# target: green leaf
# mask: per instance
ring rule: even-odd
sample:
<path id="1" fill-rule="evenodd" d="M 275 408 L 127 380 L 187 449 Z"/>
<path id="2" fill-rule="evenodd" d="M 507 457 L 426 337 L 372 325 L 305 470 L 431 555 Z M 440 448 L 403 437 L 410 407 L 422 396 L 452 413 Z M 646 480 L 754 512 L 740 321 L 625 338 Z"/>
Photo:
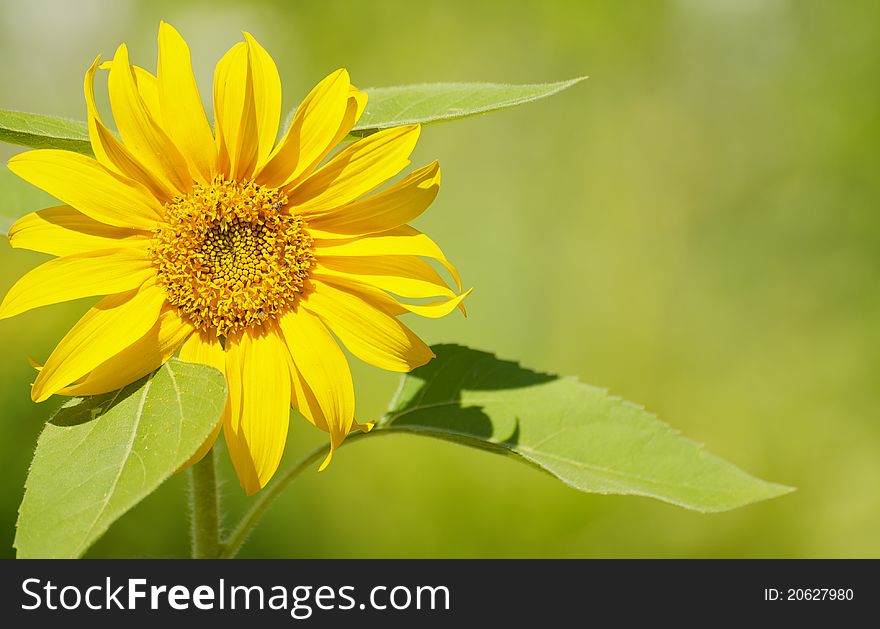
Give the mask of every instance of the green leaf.
<path id="1" fill-rule="evenodd" d="M 49 421 L 41 435 L 26 483 L 26 491 L 20 508 L 14 545 L 20 558 L 54 557 L 59 558 L 79 557 L 101 536 L 114 521 L 152 492 L 192 456 L 217 425 L 225 402 L 226 385 L 222 374 L 213 368 L 172 360 L 152 375 L 113 393 L 87 398 L 71 398 Z"/>
<path id="2" fill-rule="evenodd" d="M 366 89 L 368 100 L 366 108 L 351 134 L 359 136 L 369 135 L 381 129 L 405 124 L 418 123 L 425 124 L 460 119 L 466 117 L 509 108 L 547 97 L 569 88 L 588 77 L 580 77 L 574 79 L 552 83 L 517 85 L 490 83 L 436 83 Z"/>
<path id="3" fill-rule="evenodd" d="M 50 148 L 70 150 L 88 155 L 92 154 L 87 123 L 53 116 L 0 109 L 0 141 L 35 148 Z"/>
<path id="4" fill-rule="evenodd" d="M 704 451 L 700 445 L 682 437 L 641 407 L 611 396 L 602 389 L 567 378 L 538 373 L 480 351 L 453 345 L 433 346 L 437 358 L 406 376 L 388 414 L 380 420 L 376 430 L 394 430 L 431 436 L 514 457 L 542 469 L 578 490 L 603 494 L 631 494 L 651 497 L 687 508 L 705 512 L 723 511 L 790 492 L 791 488 L 763 481 Z"/>
<path id="5" fill-rule="evenodd" d="M 418 123 L 424 124 L 453 120 L 512 107 L 547 97 L 573 86 L 587 77 L 551 83 L 516 85 L 492 83 L 439 83 L 365 89 L 369 96 L 367 107 L 351 134 L 359 136 L 368 135 L 382 129 L 403 124 Z M 0 109 L 0 141 L 36 148 L 52 148 L 69 150 L 88 155 L 92 154 L 87 123 L 54 116 Z"/>

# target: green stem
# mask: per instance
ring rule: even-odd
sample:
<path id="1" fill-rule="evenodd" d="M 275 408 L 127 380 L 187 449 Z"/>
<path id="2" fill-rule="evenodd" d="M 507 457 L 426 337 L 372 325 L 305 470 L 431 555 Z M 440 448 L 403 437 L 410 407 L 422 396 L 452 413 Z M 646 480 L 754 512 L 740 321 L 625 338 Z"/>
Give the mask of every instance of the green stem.
<path id="1" fill-rule="evenodd" d="M 328 454 L 330 449 L 329 445 L 324 445 L 311 451 L 292 467 L 279 476 L 275 482 L 261 491 L 252 506 L 232 532 L 222 544 L 217 557 L 222 558 L 232 558 L 236 556 L 244 543 L 265 512 L 278 496 L 304 471 L 323 459 Z M 367 436 L 390 433 L 390 429 L 381 429 L 367 433 L 355 432 L 347 437 L 344 444 L 351 443 Z"/>
<path id="2" fill-rule="evenodd" d="M 189 468 L 191 493 L 190 497 L 191 519 L 191 552 L 192 558 L 200 559 L 217 558 L 221 552 L 220 534 L 219 501 L 217 488 L 216 461 L 215 451 L 213 448 L 198 462 Z"/>

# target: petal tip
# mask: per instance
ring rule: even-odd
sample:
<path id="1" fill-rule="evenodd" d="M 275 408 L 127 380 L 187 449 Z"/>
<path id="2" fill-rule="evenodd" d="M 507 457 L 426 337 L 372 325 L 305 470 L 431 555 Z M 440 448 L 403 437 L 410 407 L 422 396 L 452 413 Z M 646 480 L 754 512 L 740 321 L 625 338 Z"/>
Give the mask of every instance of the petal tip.
<path id="1" fill-rule="evenodd" d="M 317 472 L 321 472 L 325 470 L 331 461 L 334 453 L 334 450 L 331 445 L 331 449 L 319 467 Z"/>
<path id="2" fill-rule="evenodd" d="M 258 492 L 262 487 L 258 484 L 254 485 L 250 484 L 241 483 L 242 488 L 245 492 L 246 496 L 251 496 Z"/>
<path id="3" fill-rule="evenodd" d="M 14 155 L 7 160 L 7 166 L 14 174 L 18 174 L 13 167 L 14 165 L 19 163 L 26 158 L 22 157 L 33 151 L 25 151 Z"/>
<path id="4" fill-rule="evenodd" d="M 168 22 L 163 19 L 160 22 L 158 32 L 158 37 L 161 41 L 162 38 L 168 36 L 174 37 L 182 39 L 182 38 L 176 28 Z"/>
<path id="5" fill-rule="evenodd" d="M 464 301 L 473 291 L 475 287 L 471 287 L 461 295 L 460 300 L 458 307 L 462 313 L 465 318 L 467 318 L 468 314 L 465 306 Z"/>
<path id="6" fill-rule="evenodd" d="M 53 393 L 44 391 L 39 381 L 39 374 L 37 379 L 32 385 L 30 394 L 31 398 L 34 403 L 40 403 L 46 401 Z"/>

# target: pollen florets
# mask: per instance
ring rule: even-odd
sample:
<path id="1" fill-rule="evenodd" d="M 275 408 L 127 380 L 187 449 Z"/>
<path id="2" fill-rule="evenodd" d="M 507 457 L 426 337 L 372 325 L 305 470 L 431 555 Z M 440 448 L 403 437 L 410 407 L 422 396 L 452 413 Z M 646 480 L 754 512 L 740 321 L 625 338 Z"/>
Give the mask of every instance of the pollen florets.
<path id="1" fill-rule="evenodd" d="M 151 250 L 158 272 L 159 283 L 165 289 L 169 303 L 177 307 L 180 314 L 197 328 L 224 336 L 275 318 L 294 305 L 314 264 L 312 242 L 302 217 L 290 213 L 285 207 L 288 198 L 280 191 L 249 182 L 228 181 L 221 174 L 208 185 L 195 184 L 190 194 L 176 198 L 165 206 L 166 222 L 156 231 Z"/>

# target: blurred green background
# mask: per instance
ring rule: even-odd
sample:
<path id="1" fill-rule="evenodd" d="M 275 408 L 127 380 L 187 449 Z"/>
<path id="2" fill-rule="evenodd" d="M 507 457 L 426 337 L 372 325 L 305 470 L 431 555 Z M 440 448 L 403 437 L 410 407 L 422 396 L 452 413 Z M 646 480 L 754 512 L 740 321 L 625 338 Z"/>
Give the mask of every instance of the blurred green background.
<path id="1" fill-rule="evenodd" d="M 339 453 L 326 473 L 307 472 L 276 504 L 245 548 L 244 556 L 322 557 L 880 557 L 880 290 L 879 140 L 880 128 L 880 2 L 717 0 L 570 2 L 296 2 L 3 0 L 0 4 L 0 107 L 84 118 L 82 76 L 96 53 L 111 55 L 120 41 L 128 42 L 134 61 L 154 69 L 158 21 L 169 20 L 188 38 L 204 96 L 209 96 L 213 64 L 248 29 L 273 53 L 283 78 L 286 107 L 293 107 L 317 80 L 343 65 L 361 87 L 444 80 L 538 82 L 590 75 L 590 80 L 552 99 L 513 110 L 425 129 L 413 163 L 439 159 L 445 171 L 441 195 L 416 225 L 432 235 L 475 288 L 468 316 L 410 323 L 430 342 L 459 341 L 547 371 L 574 375 L 644 405 L 713 452 L 761 477 L 799 487 L 794 494 L 725 514 L 699 515 L 647 499 L 585 495 L 513 461 L 445 443 L 403 436 L 359 443 Z M 0 553 L 11 557 L 16 512 L 37 435 L 56 401 L 36 406 L 28 398 L 29 355 L 42 360 L 88 304 L 77 301 L 1 322 Z M 177 476 L 113 527 L 88 556 L 173 556 L 187 554 L 185 478 Z M 355 364 L 360 419 L 379 416 L 397 381 L 394 376 Z M 0 291 L 46 256 L 11 250 L 5 240 L 0 245 Z M 29 211 L 49 202 L 0 173 L 0 203 Z M 301 420 L 294 422 L 283 467 L 326 437 Z M 223 453 L 230 524 L 247 505 Z M 3 160 L 21 149 L 2 145 Z"/>

